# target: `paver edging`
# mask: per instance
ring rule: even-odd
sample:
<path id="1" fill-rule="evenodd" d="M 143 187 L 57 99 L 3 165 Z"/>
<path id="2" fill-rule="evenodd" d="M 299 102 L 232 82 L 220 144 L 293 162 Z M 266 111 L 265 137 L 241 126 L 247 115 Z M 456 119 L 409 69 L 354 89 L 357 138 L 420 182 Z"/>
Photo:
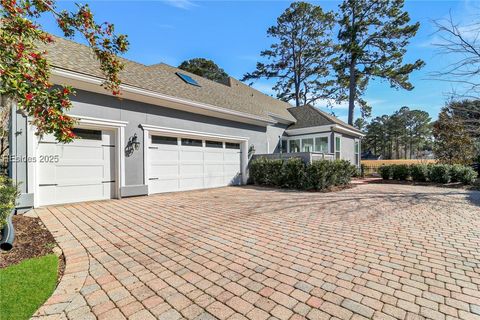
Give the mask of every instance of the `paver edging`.
<path id="1" fill-rule="evenodd" d="M 66 310 L 72 303 L 76 297 L 80 295 L 80 291 L 84 284 L 88 275 L 90 264 L 90 259 L 85 249 L 81 244 L 55 216 L 51 214 L 47 214 L 48 209 L 35 209 L 35 212 L 52 234 L 61 250 L 65 259 L 65 270 L 53 293 L 48 299 L 33 315 L 31 319 L 67 319 Z"/>

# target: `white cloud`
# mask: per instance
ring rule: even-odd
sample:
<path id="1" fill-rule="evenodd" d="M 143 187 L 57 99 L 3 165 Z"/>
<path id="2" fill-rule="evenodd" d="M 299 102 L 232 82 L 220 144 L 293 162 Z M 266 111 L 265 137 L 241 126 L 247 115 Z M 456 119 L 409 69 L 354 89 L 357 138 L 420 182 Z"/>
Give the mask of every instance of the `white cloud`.
<path id="1" fill-rule="evenodd" d="M 197 6 L 197 4 L 190 0 L 164 0 L 165 3 L 174 7 L 186 10 L 190 9 Z"/>

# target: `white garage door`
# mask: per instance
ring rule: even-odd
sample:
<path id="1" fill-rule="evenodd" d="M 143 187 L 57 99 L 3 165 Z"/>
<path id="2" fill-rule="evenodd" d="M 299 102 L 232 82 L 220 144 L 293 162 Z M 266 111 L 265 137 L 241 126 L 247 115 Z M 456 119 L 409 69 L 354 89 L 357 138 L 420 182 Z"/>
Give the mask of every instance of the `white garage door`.
<path id="1" fill-rule="evenodd" d="M 39 205 L 45 205 L 76 202 L 113 198 L 115 191 L 115 135 L 113 131 L 85 129 L 78 128 L 73 131 L 80 138 L 69 144 L 57 143 L 52 136 L 44 137 L 38 146 L 38 170 L 37 174 Z"/>
<path id="2" fill-rule="evenodd" d="M 150 138 L 150 143 L 148 154 L 149 193 L 154 193 L 178 191 L 207 188 L 219 187 L 240 184 L 241 178 L 240 173 L 241 167 L 240 144 L 230 142 L 173 137 L 152 135 Z"/>

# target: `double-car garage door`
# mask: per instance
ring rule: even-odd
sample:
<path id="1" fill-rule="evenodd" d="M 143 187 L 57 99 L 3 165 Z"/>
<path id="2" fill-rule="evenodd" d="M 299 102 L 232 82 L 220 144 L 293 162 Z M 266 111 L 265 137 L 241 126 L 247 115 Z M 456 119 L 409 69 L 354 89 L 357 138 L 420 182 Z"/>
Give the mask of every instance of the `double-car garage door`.
<path id="1" fill-rule="evenodd" d="M 149 135 L 148 160 L 148 175 L 149 193 L 154 193 L 178 191 L 217 187 L 240 184 L 241 180 L 241 158 L 240 143 L 219 140 L 215 140 L 187 137 L 180 137 L 160 135 Z"/>

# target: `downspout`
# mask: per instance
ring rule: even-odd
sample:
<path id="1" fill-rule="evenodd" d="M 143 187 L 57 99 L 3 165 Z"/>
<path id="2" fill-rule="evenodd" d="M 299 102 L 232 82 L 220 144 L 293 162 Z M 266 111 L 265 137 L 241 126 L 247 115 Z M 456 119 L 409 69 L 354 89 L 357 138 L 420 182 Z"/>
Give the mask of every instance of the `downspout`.
<path id="1" fill-rule="evenodd" d="M 0 240 L 0 249 L 4 251 L 8 251 L 12 249 L 15 235 L 14 227 L 13 225 L 12 218 L 14 214 L 14 210 L 12 210 L 8 216 L 6 220 L 6 224 L 5 225 L 1 231 L 2 236 Z"/>

